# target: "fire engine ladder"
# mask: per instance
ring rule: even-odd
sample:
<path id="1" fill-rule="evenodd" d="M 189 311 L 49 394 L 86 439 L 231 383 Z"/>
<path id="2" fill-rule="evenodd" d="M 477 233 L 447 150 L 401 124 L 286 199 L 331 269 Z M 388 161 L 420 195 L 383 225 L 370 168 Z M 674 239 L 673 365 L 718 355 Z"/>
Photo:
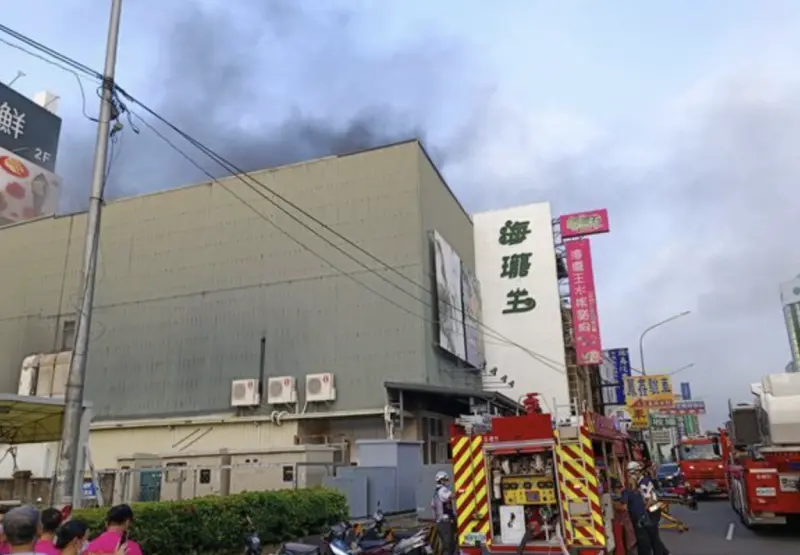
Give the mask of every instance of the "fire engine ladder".
<path id="1" fill-rule="evenodd" d="M 599 502 L 597 494 L 597 478 L 593 469 L 587 465 L 587 459 L 590 455 L 585 452 L 579 426 L 561 426 L 556 434 L 557 460 L 562 502 L 566 506 L 562 508 L 562 516 L 568 543 L 575 545 L 604 543 L 605 532 L 597 525 L 602 525 L 602 520 L 598 523 Z"/>

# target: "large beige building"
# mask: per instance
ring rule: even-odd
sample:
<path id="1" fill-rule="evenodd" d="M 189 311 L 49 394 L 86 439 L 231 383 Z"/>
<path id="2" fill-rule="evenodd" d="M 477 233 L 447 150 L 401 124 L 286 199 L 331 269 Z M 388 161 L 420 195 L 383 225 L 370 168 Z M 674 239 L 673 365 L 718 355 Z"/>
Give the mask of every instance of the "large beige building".
<path id="1" fill-rule="evenodd" d="M 472 223 L 418 142 L 412 141 L 345 156 L 338 156 L 252 173 L 252 188 L 237 177 L 110 202 L 104 212 L 86 396 L 97 413 L 90 446 L 97 468 L 116 468 L 134 456 L 163 458 L 203 453 L 277 451 L 313 444 L 345 445 L 334 453 L 336 460 L 346 460 L 354 439 L 387 437 L 387 414 L 396 436 L 424 440 L 426 462 L 447 460 L 446 435 L 452 416 L 467 411 L 471 400 L 488 400 L 509 407 L 503 395 L 482 393 L 480 371 L 452 358 L 437 347 L 435 283 L 429 234 L 436 229 L 455 249 L 465 265 L 474 269 Z M 18 392 L 24 357 L 67 350 L 73 345 L 86 216 L 82 212 L 0 228 L 0 255 L 12 268 L 0 275 L 0 392 Z M 233 408 L 234 380 L 263 380 L 262 399 Z M 376 261 L 270 193 L 270 188 L 381 260 Z M 40 370 L 38 394 L 58 393 L 58 372 Z M 272 378 L 289 388 L 270 403 Z M 307 391 L 307 380 L 316 376 L 316 398 Z M 275 208 L 267 198 L 284 207 L 292 217 Z M 359 264 L 328 243 L 348 252 Z"/>

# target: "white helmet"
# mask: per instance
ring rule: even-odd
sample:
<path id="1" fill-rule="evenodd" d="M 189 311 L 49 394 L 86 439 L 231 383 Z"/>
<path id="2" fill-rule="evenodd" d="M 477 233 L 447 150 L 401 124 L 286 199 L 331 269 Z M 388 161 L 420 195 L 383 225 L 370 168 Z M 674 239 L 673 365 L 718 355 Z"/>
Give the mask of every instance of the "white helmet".
<path id="1" fill-rule="evenodd" d="M 444 471 L 440 471 L 436 473 L 435 477 L 435 481 L 436 483 L 440 483 L 444 481 L 449 480 L 449 475 Z"/>
<path id="2" fill-rule="evenodd" d="M 627 471 L 630 473 L 639 473 L 643 471 L 643 464 L 637 461 L 632 461 L 628 463 L 627 467 Z"/>

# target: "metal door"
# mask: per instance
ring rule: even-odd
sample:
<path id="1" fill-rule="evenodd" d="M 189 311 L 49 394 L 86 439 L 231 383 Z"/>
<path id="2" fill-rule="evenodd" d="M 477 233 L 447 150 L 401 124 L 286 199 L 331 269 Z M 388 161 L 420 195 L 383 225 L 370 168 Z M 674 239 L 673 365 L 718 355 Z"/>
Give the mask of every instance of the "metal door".
<path id="1" fill-rule="evenodd" d="M 160 495 L 162 475 L 162 471 L 142 471 L 140 477 L 139 498 L 138 500 L 143 502 L 156 501 L 160 501 Z"/>

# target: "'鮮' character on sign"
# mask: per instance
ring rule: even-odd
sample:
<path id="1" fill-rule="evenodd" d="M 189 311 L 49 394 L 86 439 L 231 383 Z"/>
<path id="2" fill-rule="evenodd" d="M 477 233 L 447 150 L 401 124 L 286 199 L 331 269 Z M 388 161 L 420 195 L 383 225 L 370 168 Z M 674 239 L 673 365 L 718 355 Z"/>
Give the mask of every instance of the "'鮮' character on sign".
<path id="1" fill-rule="evenodd" d="M 7 102 L 3 102 L 0 106 L 0 131 L 8 135 L 13 135 L 14 139 L 18 139 L 20 135 L 24 135 L 25 119 L 25 113 L 11 107 Z"/>

